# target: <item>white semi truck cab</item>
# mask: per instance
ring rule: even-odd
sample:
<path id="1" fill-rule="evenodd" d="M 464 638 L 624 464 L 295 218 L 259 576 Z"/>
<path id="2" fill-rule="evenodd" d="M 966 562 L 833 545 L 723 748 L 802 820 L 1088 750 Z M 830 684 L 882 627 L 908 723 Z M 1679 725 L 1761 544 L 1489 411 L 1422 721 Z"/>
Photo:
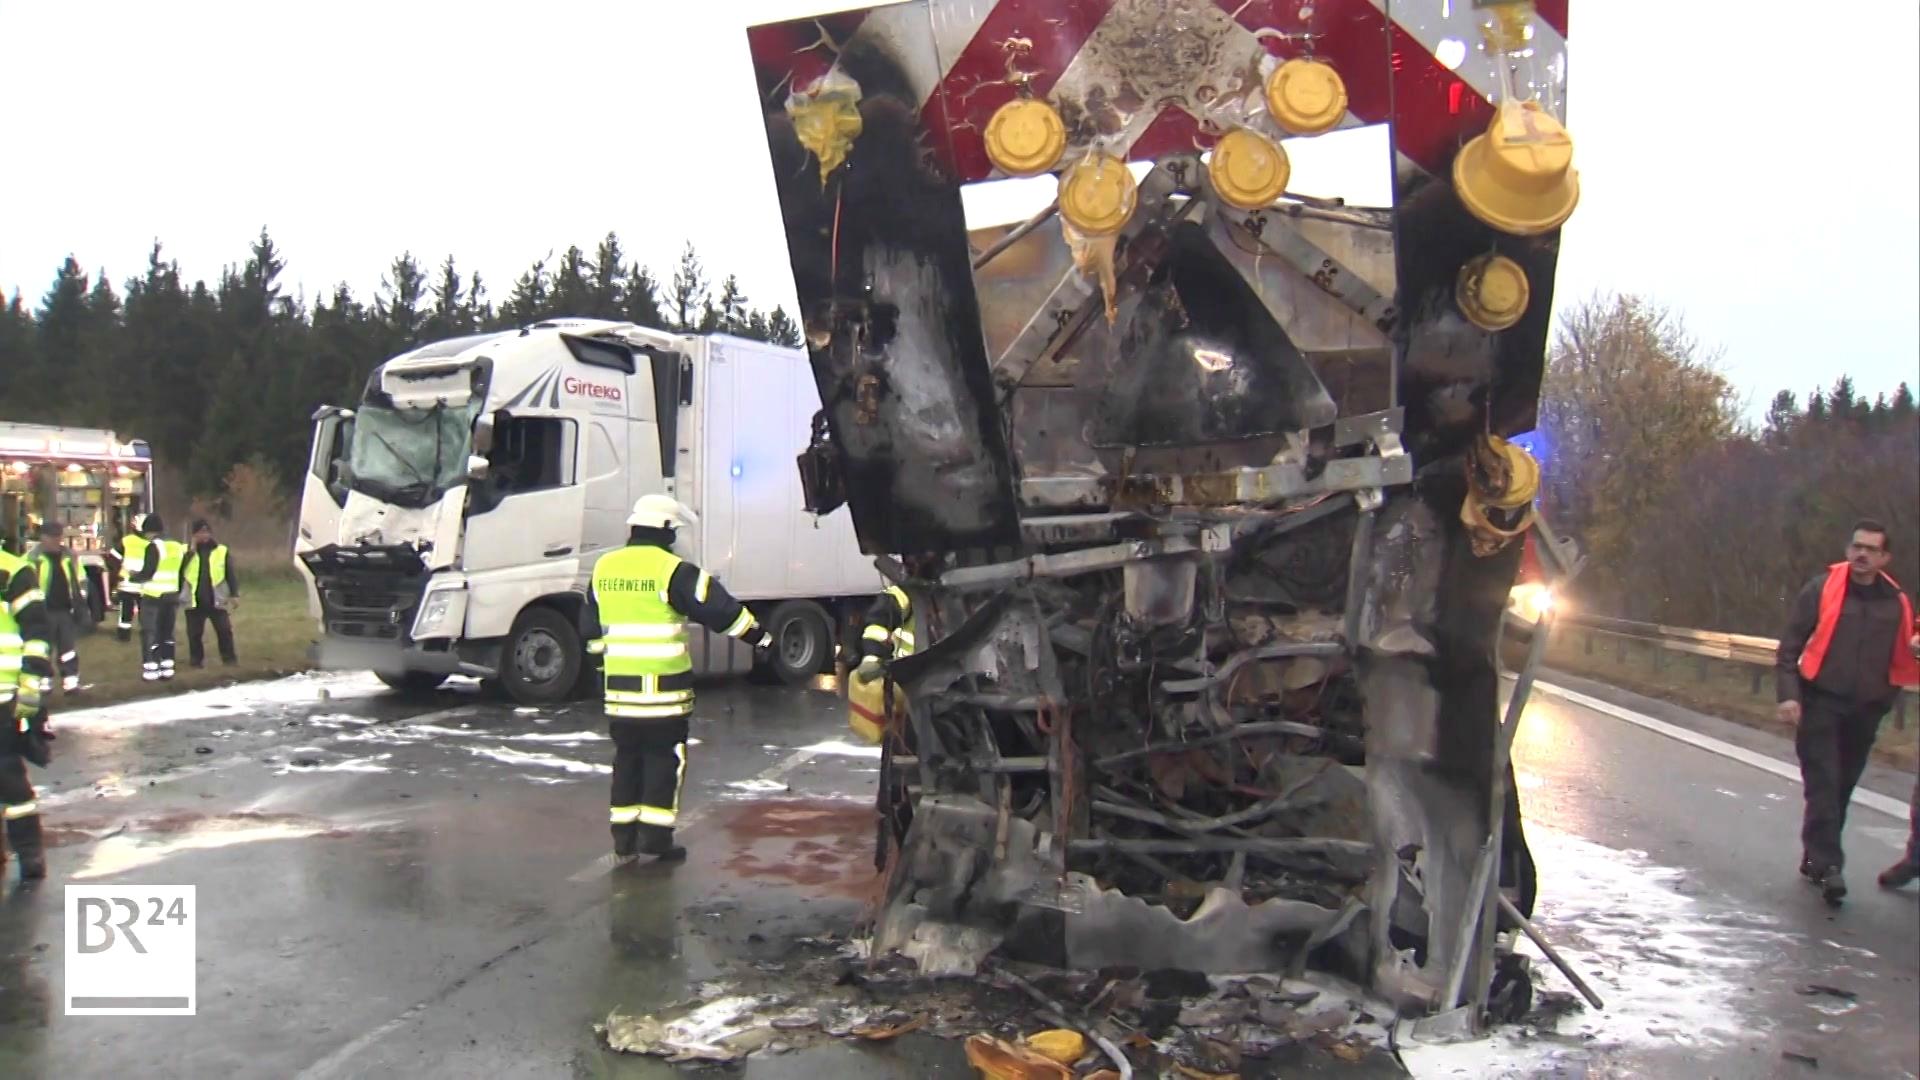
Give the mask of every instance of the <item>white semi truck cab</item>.
<path id="1" fill-rule="evenodd" d="M 372 671 L 397 689 L 429 690 L 453 674 L 478 675 L 528 705 L 561 700 L 585 684 L 584 627 L 588 580 L 598 555 L 625 544 L 629 509 L 642 494 L 666 492 L 696 510 L 699 524 L 680 531 L 678 553 L 707 569 L 751 607 L 776 638 L 770 671 L 796 683 L 829 669 L 843 629 L 881 588 L 880 575 L 859 550 L 847 510 L 817 519 L 805 510 L 792 465 L 807 444 L 818 397 L 804 352 L 725 336 L 684 336 L 603 320 L 555 319 L 518 329 L 422 345 L 375 368 L 356 407 L 319 409 L 295 552 L 321 632 L 314 660 L 324 668 Z M 701 674 L 742 674 L 754 664 L 750 649 L 729 639 L 696 632 L 693 653 Z"/>

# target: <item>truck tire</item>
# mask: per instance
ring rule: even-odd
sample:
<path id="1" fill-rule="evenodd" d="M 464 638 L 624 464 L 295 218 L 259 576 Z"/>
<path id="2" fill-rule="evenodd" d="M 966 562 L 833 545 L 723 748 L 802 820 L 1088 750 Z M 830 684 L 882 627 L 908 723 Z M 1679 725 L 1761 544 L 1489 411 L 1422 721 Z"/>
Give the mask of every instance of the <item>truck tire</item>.
<path id="1" fill-rule="evenodd" d="M 550 608 L 532 607 L 521 613 L 509 634 L 501 653 L 500 683 L 507 696 L 519 705 L 552 705 L 566 700 L 579 681 L 582 662 L 582 646 L 577 629 L 566 616 Z"/>
<path id="2" fill-rule="evenodd" d="M 802 685 L 831 668 L 836 644 L 832 619 L 821 606 L 811 601 L 796 600 L 783 603 L 774 608 L 766 622 L 766 629 L 774 641 L 763 670 L 767 681 L 778 680 L 788 685 Z"/>
<path id="3" fill-rule="evenodd" d="M 396 674 L 378 672 L 374 673 L 384 684 L 406 696 L 424 696 L 431 693 L 444 683 L 449 676 L 447 674 L 425 671 L 409 671 Z"/>

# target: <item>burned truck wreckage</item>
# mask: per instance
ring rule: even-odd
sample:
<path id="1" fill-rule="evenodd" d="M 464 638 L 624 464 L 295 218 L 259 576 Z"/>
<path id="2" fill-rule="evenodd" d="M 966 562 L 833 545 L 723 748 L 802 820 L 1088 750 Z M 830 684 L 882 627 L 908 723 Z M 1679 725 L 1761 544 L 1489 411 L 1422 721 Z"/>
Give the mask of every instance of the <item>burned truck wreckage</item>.
<path id="1" fill-rule="evenodd" d="M 1370 987 L 1408 1014 L 1487 1013 L 1525 972 L 1502 957 L 1537 888 L 1506 758 L 1514 720 L 1503 716 L 1496 649 L 1532 515 L 1535 462 L 1507 439 L 1533 428 L 1560 230 L 1578 196 L 1564 114 L 1566 4 L 1412 0 L 917 0 L 749 31 L 806 337 L 823 409 L 799 469 L 816 513 L 849 504 L 863 546 L 909 596 L 919 651 L 889 665 L 880 812 L 887 890 L 874 941 L 938 971 L 968 970 L 992 952 L 1075 968 L 1172 967 L 1211 973 L 1330 971 Z M 1392 207 L 1369 210 L 1289 187 L 1290 155 L 1358 127 L 1385 131 L 1373 164 L 1390 180 Z M 969 231 L 962 188 L 1025 176 L 1058 196 L 1023 226 Z"/>

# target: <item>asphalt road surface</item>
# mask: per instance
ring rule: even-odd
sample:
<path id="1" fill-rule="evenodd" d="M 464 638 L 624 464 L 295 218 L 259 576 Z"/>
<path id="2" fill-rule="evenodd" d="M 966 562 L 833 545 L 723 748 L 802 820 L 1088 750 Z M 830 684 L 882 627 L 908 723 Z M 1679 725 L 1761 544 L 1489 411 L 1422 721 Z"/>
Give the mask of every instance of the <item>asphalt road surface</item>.
<path id="1" fill-rule="evenodd" d="M 513 710 L 464 687 L 409 703 L 367 678 L 323 675 L 65 715 L 54 768 L 36 772 L 53 842 L 51 881 L 0 897 L 0 1076 L 671 1076 L 676 1067 L 607 1049 L 591 1026 L 615 1009 L 635 1014 L 777 978 L 796 950 L 852 930 L 874 885 L 869 803 L 876 762 L 846 741 L 843 710 L 833 692 L 730 685 L 703 690 L 686 805 L 687 864 L 610 866 L 604 810 L 610 745 L 594 709 Z M 1919 895 L 1876 890 L 1871 875 L 1896 856 L 1906 821 L 1857 806 L 1847 828 L 1854 898 L 1836 913 L 1795 878 L 1798 785 L 1747 763 L 1548 694 L 1531 706 L 1515 754 L 1541 874 L 1540 925 L 1605 996 L 1607 1006 L 1458 1046 L 1402 1048 L 1415 1076 L 1911 1077 L 1920 1072 Z M 64 1016 L 62 886 L 65 882 L 198 886 L 198 1010 L 193 1018 Z M 972 1076 L 955 1042 L 912 1034 L 882 1045 L 827 1039 L 750 1060 L 742 1075 L 758 1078 Z M 1788 753 L 1751 734 L 1748 753 Z M 1542 990 L 1567 989 L 1556 974 L 1541 975 Z"/>

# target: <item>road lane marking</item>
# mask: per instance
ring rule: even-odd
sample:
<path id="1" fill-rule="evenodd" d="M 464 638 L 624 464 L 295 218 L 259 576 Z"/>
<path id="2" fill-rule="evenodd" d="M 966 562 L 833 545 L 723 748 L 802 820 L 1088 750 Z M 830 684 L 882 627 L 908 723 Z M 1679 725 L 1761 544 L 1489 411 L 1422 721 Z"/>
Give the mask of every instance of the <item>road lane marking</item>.
<path id="1" fill-rule="evenodd" d="M 815 747 L 807 747 L 799 750 L 745 781 L 745 783 L 770 783 L 813 759 L 817 752 Z M 586 883 L 604 876 L 616 868 L 634 860 L 608 854 L 598 857 L 570 876 L 569 882 Z M 676 830 L 683 831 L 691 828 L 704 818 L 712 803 L 708 802 L 681 815 L 675 826 Z"/>
<path id="2" fill-rule="evenodd" d="M 1732 760 L 1738 761 L 1799 785 L 1802 781 L 1797 767 L 1765 754 L 1750 750 L 1543 680 L 1537 680 L 1533 686 L 1569 702 Z M 1857 786 L 1852 795 L 1852 803 L 1904 820 L 1909 816 L 1909 804 Z"/>

